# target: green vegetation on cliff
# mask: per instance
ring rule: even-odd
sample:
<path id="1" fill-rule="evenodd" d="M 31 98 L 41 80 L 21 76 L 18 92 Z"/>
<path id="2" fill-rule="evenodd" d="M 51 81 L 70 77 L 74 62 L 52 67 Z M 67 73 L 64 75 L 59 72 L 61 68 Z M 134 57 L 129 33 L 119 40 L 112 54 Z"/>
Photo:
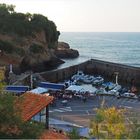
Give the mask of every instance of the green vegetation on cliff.
<path id="1" fill-rule="evenodd" d="M 55 23 L 52 21 L 48 20 L 48 18 L 40 14 L 35 14 L 25 13 L 27 14 L 22 13 L 18 13 L 14 11 L 15 6 L 12 5 L 0 4 L 0 33 L 5 34 L 16 34 L 20 36 L 30 36 L 34 37 L 35 33 L 37 33 L 41 31 L 44 31 L 46 36 L 46 41 L 51 44 L 54 42 L 56 42 L 58 39 L 59 34 L 60 34 L 56 27 Z"/>
<path id="2" fill-rule="evenodd" d="M 22 56 L 26 53 L 25 52 L 22 48 L 18 48 L 13 45 L 14 44 L 8 41 L 6 41 L 0 40 L 0 50 L 1 50 L 9 54 L 11 53 L 15 53 L 21 56 Z"/>
<path id="3" fill-rule="evenodd" d="M 30 47 L 30 52 L 35 53 L 43 53 L 44 49 L 41 45 L 36 44 L 32 44 Z"/>

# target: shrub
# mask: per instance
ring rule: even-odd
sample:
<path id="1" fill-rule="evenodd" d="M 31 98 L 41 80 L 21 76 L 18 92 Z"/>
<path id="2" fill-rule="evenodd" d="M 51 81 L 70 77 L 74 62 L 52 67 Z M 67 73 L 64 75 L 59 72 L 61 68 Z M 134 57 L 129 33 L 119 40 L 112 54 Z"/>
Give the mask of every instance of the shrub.
<path id="1" fill-rule="evenodd" d="M 42 53 L 44 50 L 43 46 L 42 46 L 38 44 L 32 44 L 30 47 L 30 52 L 35 53 Z"/>
<path id="2" fill-rule="evenodd" d="M 12 45 L 13 44 L 7 41 L 4 41 L 0 40 L 0 50 L 1 50 L 7 53 L 12 53 L 14 50 L 14 46 Z"/>
<path id="3" fill-rule="evenodd" d="M 23 56 L 25 55 L 25 53 L 24 49 L 20 48 L 15 48 L 15 51 L 18 55 Z"/>

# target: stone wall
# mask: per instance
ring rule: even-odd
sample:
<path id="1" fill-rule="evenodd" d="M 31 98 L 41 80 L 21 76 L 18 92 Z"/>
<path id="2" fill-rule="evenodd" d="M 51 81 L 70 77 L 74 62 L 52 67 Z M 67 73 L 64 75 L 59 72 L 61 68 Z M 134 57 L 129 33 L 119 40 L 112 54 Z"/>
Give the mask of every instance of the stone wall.
<path id="1" fill-rule="evenodd" d="M 58 69 L 53 71 L 49 71 L 41 73 L 40 74 L 43 78 L 50 82 L 58 82 L 62 81 L 66 79 L 69 79 L 72 75 L 76 74 L 78 70 L 86 71 L 86 68 L 87 64 L 91 61 L 86 61 L 86 62 L 76 65 L 72 66 L 62 69 Z"/>
<path id="2" fill-rule="evenodd" d="M 85 62 L 77 65 L 72 66 L 62 69 L 60 69 L 52 71 L 40 73 L 41 76 L 45 79 L 50 82 L 57 82 L 62 81 L 66 79 L 68 79 L 73 75 L 79 70 L 85 71 L 84 72 L 84 73 L 96 75 L 100 75 L 104 77 L 106 79 L 108 79 L 115 82 L 115 72 L 117 72 L 119 73 L 119 77 L 118 81 L 126 85 L 130 85 L 132 80 L 135 84 L 136 86 L 140 87 L 140 68 L 133 67 L 120 64 L 108 62 L 92 59 L 90 60 Z"/>
<path id="3" fill-rule="evenodd" d="M 115 72 L 118 72 L 119 74 L 119 82 L 123 83 L 127 85 L 130 85 L 132 81 L 139 87 L 140 87 L 140 68 L 129 66 L 124 65 L 115 63 L 108 62 L 92 59 L 89 64 L 88 64 L 86 68 L 87 68 L 87 72 L 91 74 L 99 74 L 103 76 L 108 79 L 114 80 L 115 78 Z"/>

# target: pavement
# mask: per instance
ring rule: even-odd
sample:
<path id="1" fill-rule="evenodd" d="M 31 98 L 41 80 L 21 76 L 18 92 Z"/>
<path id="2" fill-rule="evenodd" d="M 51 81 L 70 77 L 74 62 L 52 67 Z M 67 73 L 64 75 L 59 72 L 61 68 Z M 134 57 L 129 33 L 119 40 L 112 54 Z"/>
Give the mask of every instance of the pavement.
<path id="1" fill-rule="evenodd" d="M 122 98 L 118 99 L 114 96 L 107 96 L 99 95 L 101 96 L 97 96 L 89 98 L 86 102 L 84 102 L 80 99 L 73 99 L 69 100 L 67 104 L 62 104 L 62 99 L 57 100 L 56 102 L 56 106 L 51 106 L 49 110 L 50 118 L 68 122 L 74 124 L 79 125 L 85 127 L 89 127 L 90 123 L 90 121 L 96 114 L 96 109 L 100 107 L 104 100 L 104 105 L 110 107 L 114 106 L 120 108 L 125 108 L 138 114 L 140 114 L 140 110 L 139 105 L 140 107 L 140 101 L 139 101 L 136 99 Z"/>

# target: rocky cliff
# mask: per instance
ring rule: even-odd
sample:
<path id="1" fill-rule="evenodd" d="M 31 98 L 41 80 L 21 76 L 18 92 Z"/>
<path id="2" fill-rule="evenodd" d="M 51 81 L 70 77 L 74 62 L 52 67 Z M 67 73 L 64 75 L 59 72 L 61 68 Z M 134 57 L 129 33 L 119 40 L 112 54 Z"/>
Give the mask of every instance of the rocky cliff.
<path id="1" fill-rule="evenodd" d="M 58 29 L 53 21 L 48 20 L 48 18 L 42 15 L 38 14 L 34 14 L 26 13 L 28 14 L 14 12 L 14 8 L 16 8 L 12 5 L 0 4 L 0 19 L 4 19 L 0 21 L 0 65 L 6 65 L 13 64 L 14 68 L 15 68 L 20 72 L 31 70 L 35 72 L 41 71 L 50 70 L 57 67 L 59 65 L 65 62 L 60 59 L 61 58 L 70 57 L 74 57 L 76 56 L 74 51 L 73 50 L 69 48 L 69 45 L 65 43 L 58 43 L 58 39 L 60 34 L 60 32 L 56 30 Z M 63 46 L 65 44 L 65 49 L 63 48 L 62 50 L 62 44 Z"/>
<path id="2" fill-rule="evenodd" d="M 77 50 L 71 49 L 68 43 L 63 42 L 59 42 L 57 48 L 56 47 L 54 54 L 55 52 L 55 55 L 59 58 L 77 58 L 79 56 L 79 52 Z"/>
<path id="3" fill-rule="evenodd" d="M 8 44 L 12 44 L 11 46 L 13 49 L 10 53 L 6 51 L 2 50 L 0 52 L 0 64 L 2 65 L 6 65 L 13 64 L 13 65 L 16 69 L 16 71 L 21 72 L 31 70 L 35 72 L 43 71 L 48 70 L 55 68 L 61 64 L 65 62 L 60 59 L 63 58 L 75 58 L 79 56 L 79 54 L 77 50 L 74 50 L 70 48 L 69 44 L 68 44 L 64 42 L 55 42 L 56 47 L 51 49 L 48 47 L 48 43 L 45 38 L 45 34 L 42 30 L 42 32 L 36 33 L 37 34 L 33 37 L 30 36 L 24 37 L 19 36 L 15 34 L 11 35 L 4 34 L 0 34 L 0 42 L 2 41 L 7 43 Z M 0 45 L 1 47 L 1 43 Z"/>

